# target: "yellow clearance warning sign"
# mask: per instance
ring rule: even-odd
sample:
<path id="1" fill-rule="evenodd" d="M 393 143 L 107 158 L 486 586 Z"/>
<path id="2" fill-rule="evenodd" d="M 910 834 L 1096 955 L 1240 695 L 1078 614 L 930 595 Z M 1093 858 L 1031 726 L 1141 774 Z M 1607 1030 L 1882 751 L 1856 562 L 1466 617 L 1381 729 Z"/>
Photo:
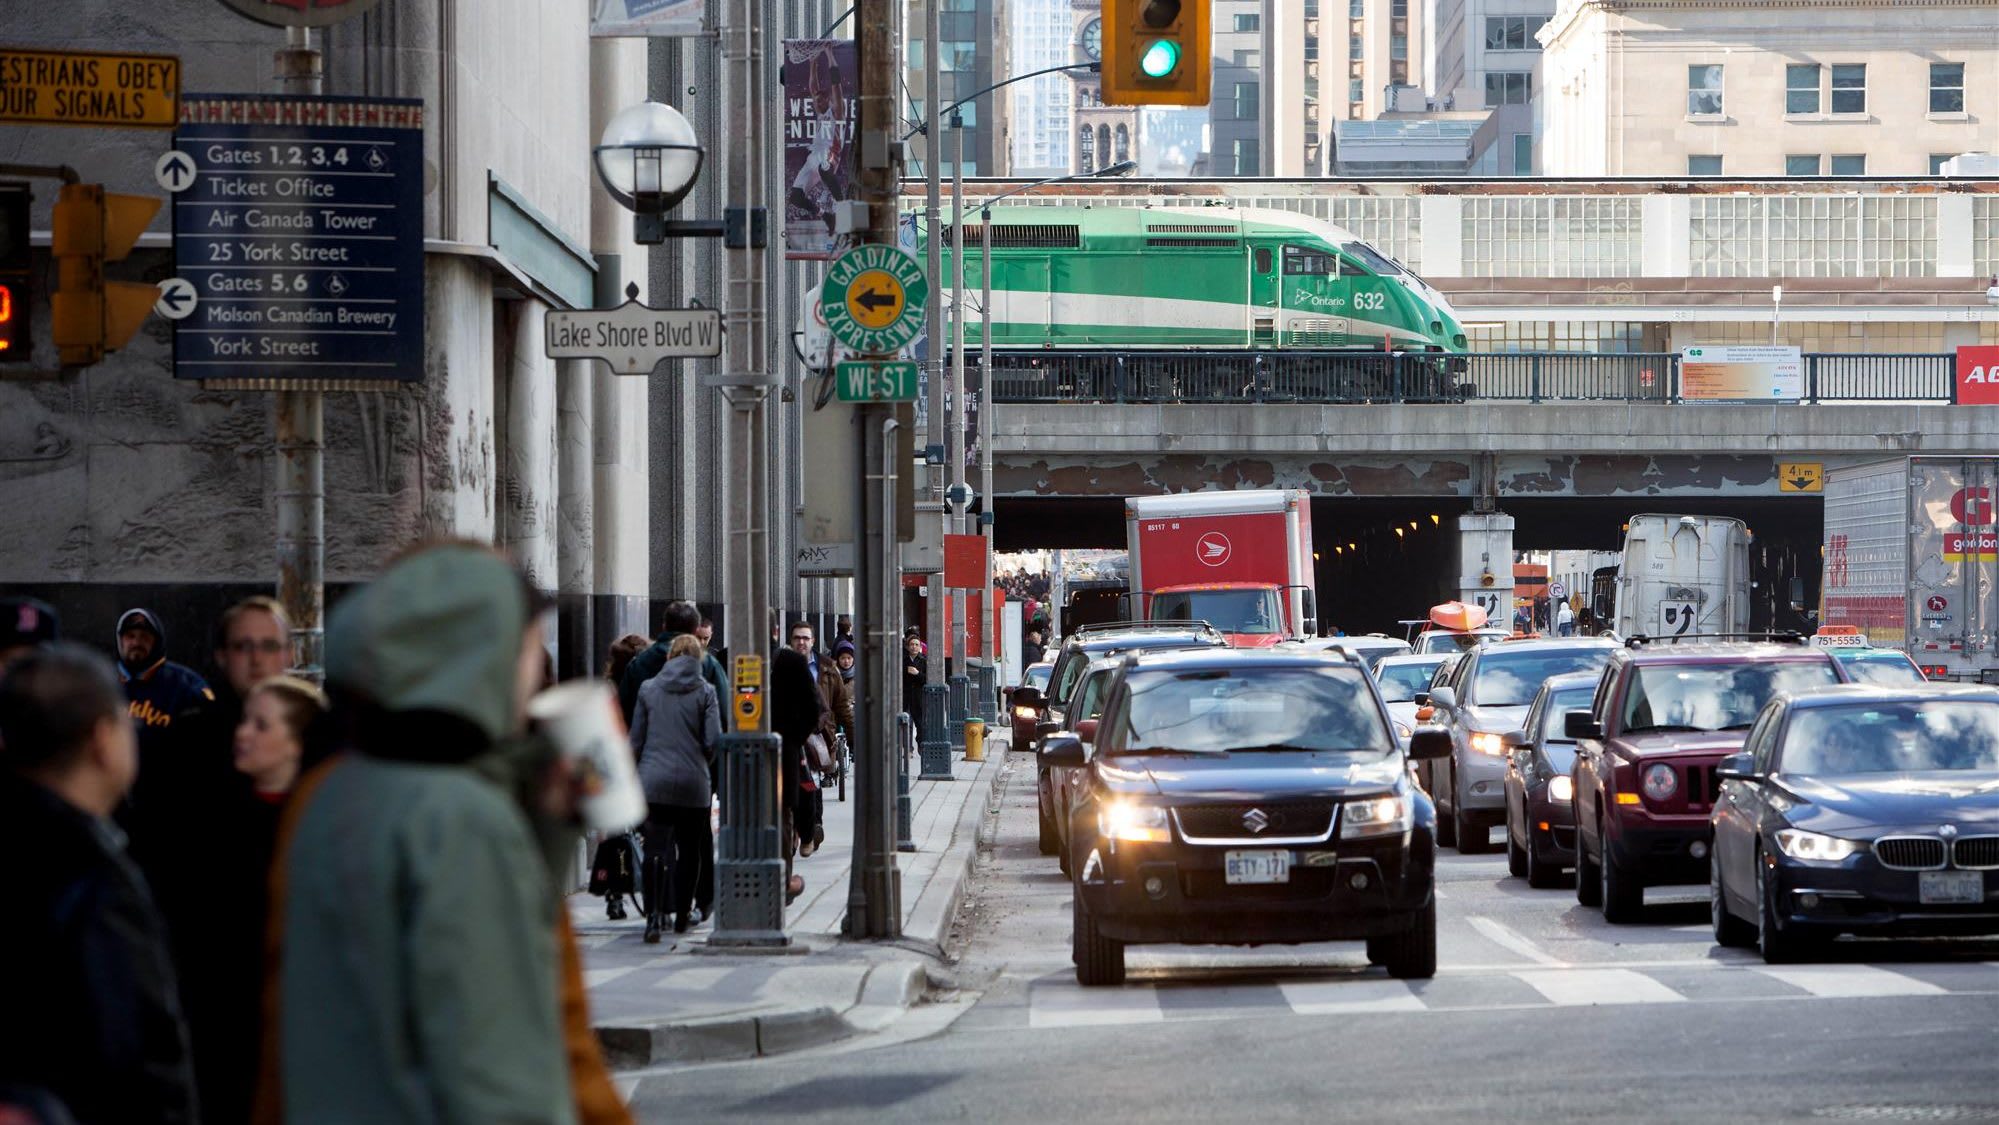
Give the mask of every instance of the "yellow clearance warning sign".
<path id="1" fill-rule="evenodd" d="M 162 128 L 174 128 L 178 115 L 180 61 L 177 56 L 73 52 L 0 47 L 0 123 Z"/>
<path id="2" fill-rule="evenodd" d="M 1818 493 L 1823 491 L 1822 463 L 1811 462 L 1807 463 L 1778 463 L 1779 491 L 1795 493 Z"/>

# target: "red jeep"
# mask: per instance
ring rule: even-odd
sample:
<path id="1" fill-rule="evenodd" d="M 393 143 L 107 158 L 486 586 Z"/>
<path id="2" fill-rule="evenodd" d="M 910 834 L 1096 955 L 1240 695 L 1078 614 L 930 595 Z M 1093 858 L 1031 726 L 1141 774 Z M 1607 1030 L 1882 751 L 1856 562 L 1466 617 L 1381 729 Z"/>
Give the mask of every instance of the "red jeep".
<path id="1" fill-rule="evenodd" d="M 1794 643 L 1648 643 L 1637 637 L 1612 657 L 1589 710 L 1569 711 L 1563 723 L 1577 747 L 1573 776 L 1577 841 L 1577 900 L 1585 906 L 1600 906 L 1607 922 L 1636 921 L 1646 886 L 1708 883 L 1711 809 L 1721 784 L 1713 769 L 1722 757 L 1740 751 L 1752 722 L 1774 694 L 1845 682 L 1845 674 L 1827 651 Z"/>

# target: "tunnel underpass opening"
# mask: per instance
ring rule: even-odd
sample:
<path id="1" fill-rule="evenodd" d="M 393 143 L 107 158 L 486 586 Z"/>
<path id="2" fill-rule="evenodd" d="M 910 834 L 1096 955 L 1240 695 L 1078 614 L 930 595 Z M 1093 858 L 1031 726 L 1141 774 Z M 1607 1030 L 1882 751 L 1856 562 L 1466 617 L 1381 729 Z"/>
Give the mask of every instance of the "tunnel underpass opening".
<path id="1" fill-rule="evenodd" d="M 1472 510 L 1464 498 L 1386 498 L 1314 497 L 1312 509 L 1316 585 L 1322 630 L 1405 635 L 1400 621 L 1425 617 L 1430 606 L 1459 596 L 1458 517 Z M 1621 551 L 1624 525 L 1636 513 L 1661 513 L 1733 517 L 1743 520 L 1751 532 L 1752 629 L 1812 629 L 1819 595 L 1823 505 L 1818 495 L 1782 497 L 1501 497 L 1497 510 L 1515 518 L 1514 552 L 1569 550 Z M 1123 497 L 1001 499 L 996 518 L 997 550 L 1125 548 Z M 1501 584 L 1511 585 L 1510 564 L 1493 570 Z"/>

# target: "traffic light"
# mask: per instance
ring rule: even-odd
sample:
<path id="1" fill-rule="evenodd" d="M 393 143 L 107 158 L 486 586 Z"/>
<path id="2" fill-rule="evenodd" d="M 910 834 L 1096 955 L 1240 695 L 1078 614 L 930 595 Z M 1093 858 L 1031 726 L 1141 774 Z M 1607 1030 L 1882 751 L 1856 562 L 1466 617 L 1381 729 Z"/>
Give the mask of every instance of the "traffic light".
<path id="1" fill-rule="evenodd" d="M 30 358 L 31 340 L 29 313 L 33 301 L 29 231 L 31 194 L 26 183 L 11 182 L 0 184 L 0 363 L 25 361 Z"/>
<path id="2" fill-rule="evenodd" d="M 159 198 L 106 193 L 100 184 L 65 184 L 60 190 L 53 212 L 51 252 L 57 261 L 58 285 L 51 297 L 52 329 L 61 364 L 66 367 L 92 365 L 130 340 L 151 311 L 159 292 L 155 285 L 106 281 L 103 264 L 124 259 L 161 205 Z"/>
<path id="3" fill-rule="evenodd" d="M 1104 0 L 1105 29 L 1101 75 L 1102 100 L 1106 104 L 1131 105 L 1155 104 L 1201 106 L 1210 102 L 1210 0 Z"/>

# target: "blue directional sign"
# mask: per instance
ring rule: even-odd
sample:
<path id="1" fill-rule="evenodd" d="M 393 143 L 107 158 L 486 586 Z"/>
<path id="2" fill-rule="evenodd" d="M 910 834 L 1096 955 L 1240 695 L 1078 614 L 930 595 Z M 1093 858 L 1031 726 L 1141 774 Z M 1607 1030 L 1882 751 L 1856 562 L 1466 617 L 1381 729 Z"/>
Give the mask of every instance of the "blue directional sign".
<path id="1" fill-rule="evenodd" d="M 175 274 L 195 286 L 195 310 L 175 325 L 175 373 L 178 378 L 248 380 L 420 380 L 423 374 L 423 156 L 421 100 L 258 95 L 185 94 L 174 146 L 193 166 L 165 157 L 156 172 L 173 195 Z"/>

